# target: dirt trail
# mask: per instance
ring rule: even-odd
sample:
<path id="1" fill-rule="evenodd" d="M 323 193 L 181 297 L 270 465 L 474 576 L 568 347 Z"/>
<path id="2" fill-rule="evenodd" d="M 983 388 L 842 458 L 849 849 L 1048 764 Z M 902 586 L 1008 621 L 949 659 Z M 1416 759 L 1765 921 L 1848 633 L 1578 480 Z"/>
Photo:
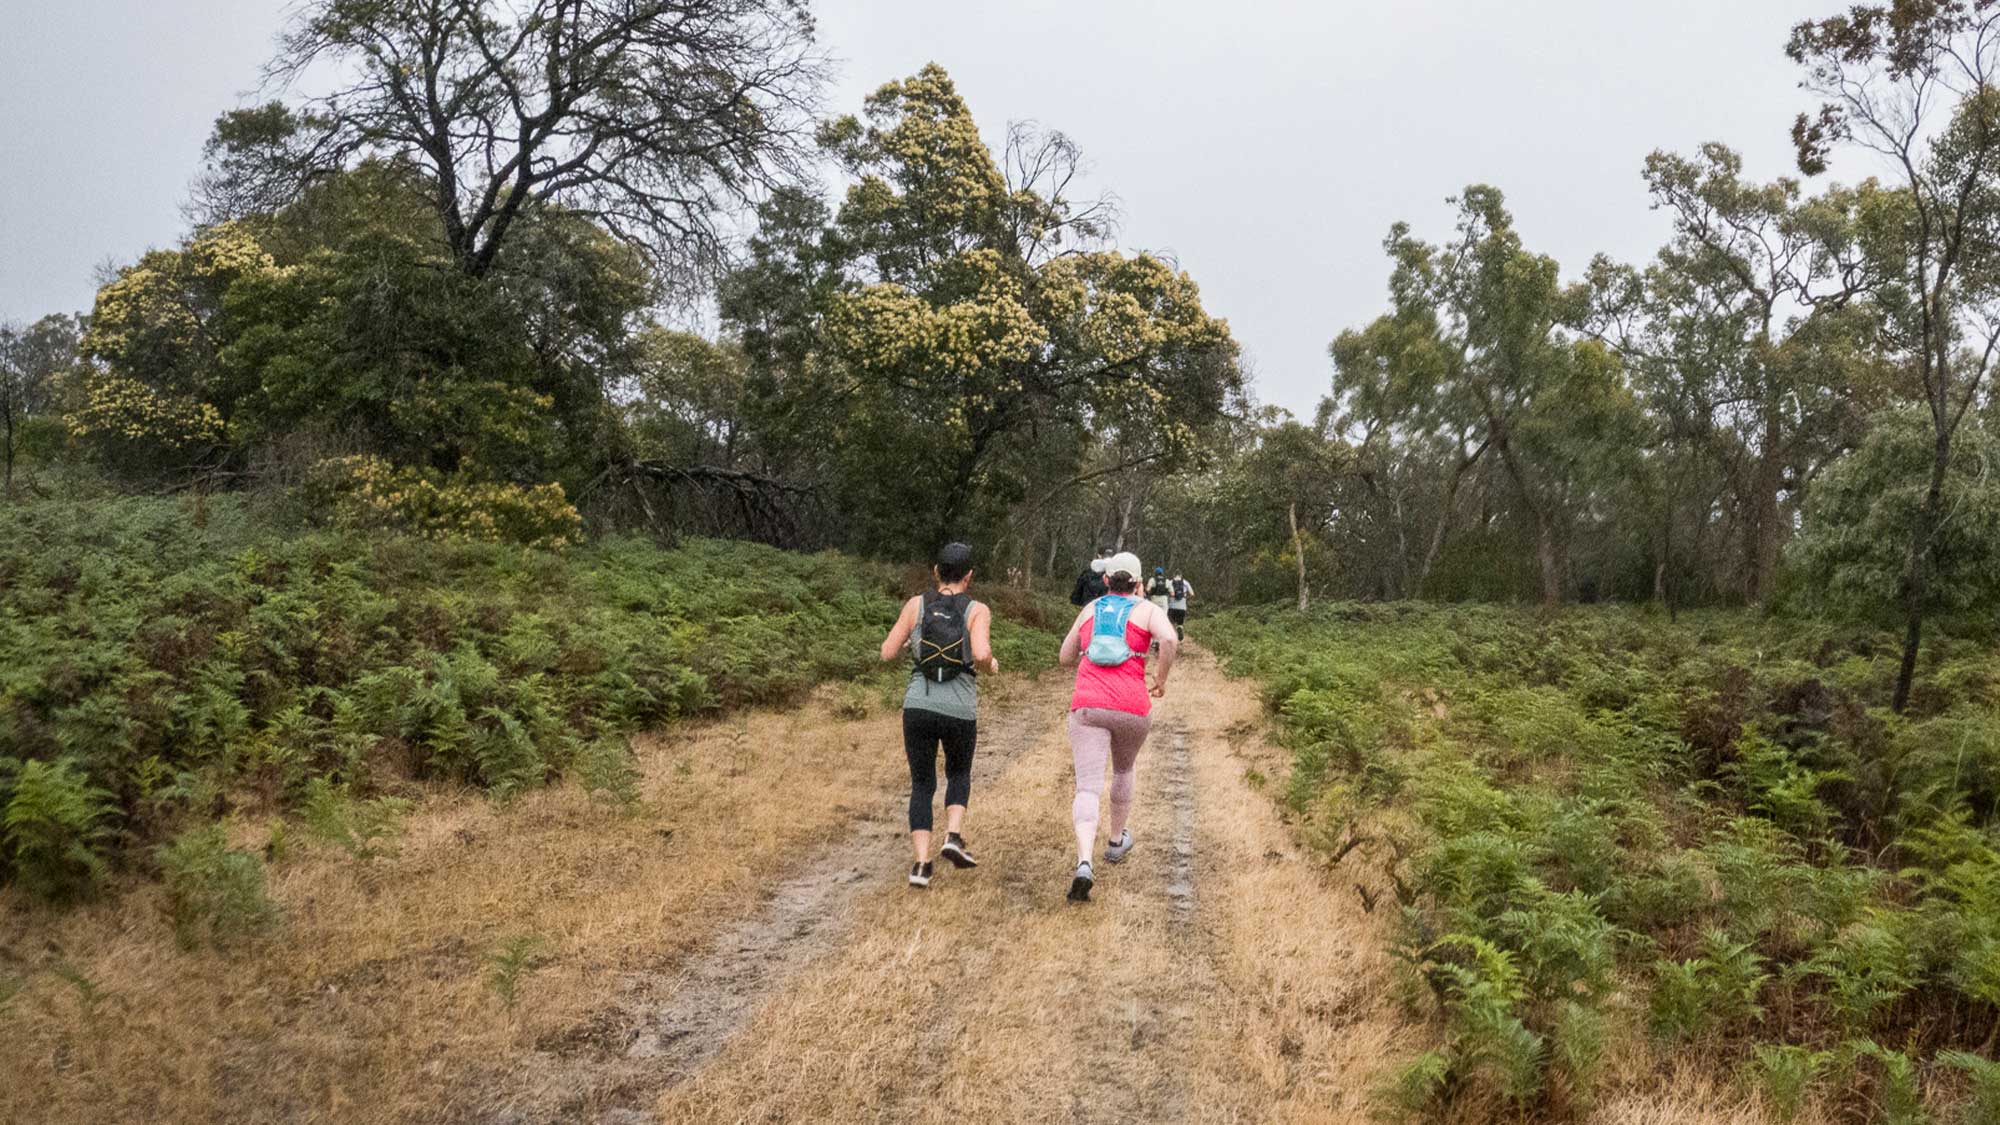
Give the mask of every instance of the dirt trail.
<path id="1" fill-rule="evenodd" d="M 511 1096 L 482 1119 L 509 1122 L 924 1120 L 1107 1122 L 1367 1120 L 1365 1093 L 1409 1035 L 1387 1006 L 1378 922 L 1362 914 L 1347 871 L 1335 880 L 1297 852 L 1256 777 L 1281 770 L 1247 687 L 1225 680 L 1200 652 L 1183 661 L 1142 757 L 1131 860 L 1100 868 L 1092 903 L 1068 904 L 1070 763 L 1060 721 L 1067 692 L 1059 674 L 985 717 L 967 832 L 983 864 L 969 873 L 945 869 L 928 893 L 904 888 L 900 802 L 889 796 L 845 836 L 817 850 L 706 948 L 668 972 L 631 974 L 591 1024 L 530 1060 Z"/>
<path id="2" fill-rule="evenodd" d="M 688 1076 L 726 1045 L 767 997 L 803 968 L 837 950 L 852 926 L 856 902 L 908 863 L 904 796 L 885 796 L 881 805 L 858 818 L 844 837 L 814 849 L 746 915 L 723 930 L 705 950 L 676 966 L 664 966 L 624 974 L 613 1002 L 576 1031 L 537 1050 L 524 1061 L 505 1102 L 486 1112 L 486 1119 L 511 1125 L 575 1121 L 581 1116 L 609 1122 L 651 1119 L 640 1108 L 659 1092 Z M 1045 691 L 1001 709 L 984 727 L 974 770 L 975 791 L 990 785 L 1025 748 L 1037 723 L 1045 721 L 1048 701 Z"/>

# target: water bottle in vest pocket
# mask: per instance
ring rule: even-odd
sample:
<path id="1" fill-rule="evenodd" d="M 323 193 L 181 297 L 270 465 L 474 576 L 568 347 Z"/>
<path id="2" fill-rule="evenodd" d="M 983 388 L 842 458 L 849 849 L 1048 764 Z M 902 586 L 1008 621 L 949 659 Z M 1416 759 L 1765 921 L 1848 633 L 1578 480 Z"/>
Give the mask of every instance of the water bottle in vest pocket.
<path id="1" fill-rule="evenodd" d="M 1105 596 L 1094 603 L 1092 630 L 1085 654 L 1090 663 L 1103 667 L 1118 667 L 1137 655 L 1128 645 L 1126 637 L 1127 623 L 1137 600 L 1127 597 Z"/>

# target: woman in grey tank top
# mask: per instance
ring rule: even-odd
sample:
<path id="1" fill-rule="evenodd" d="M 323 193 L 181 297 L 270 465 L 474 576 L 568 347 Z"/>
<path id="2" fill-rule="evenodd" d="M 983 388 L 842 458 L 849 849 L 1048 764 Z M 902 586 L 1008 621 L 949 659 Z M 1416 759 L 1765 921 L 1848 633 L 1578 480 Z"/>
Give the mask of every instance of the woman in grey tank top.
<path id="1" fill-rule="evenodd" d="M 914 858 L 908 881 L 912 887 L 928 887 L 934 871 L 930 854 L 938 753 L 942 749 L 946 764 L 947 836 L 939 852 L 960 869 L 977 866 L 961 834 L 976 742 L 977 673 L 998 673 L 998 663 L 990 648 L 990 609 L 971 598 L 972 552 L 967 545 L 953 542 L 940 551 L 934 569 L 935 591 L 909 599 L 880 649 L 881 660 L 912 659 L 912 668 L 902 713 L 905 749 L 911 776 L 909 822 Z M 925 622 L 932 623 L 932 635 L 925 637 Z"/>

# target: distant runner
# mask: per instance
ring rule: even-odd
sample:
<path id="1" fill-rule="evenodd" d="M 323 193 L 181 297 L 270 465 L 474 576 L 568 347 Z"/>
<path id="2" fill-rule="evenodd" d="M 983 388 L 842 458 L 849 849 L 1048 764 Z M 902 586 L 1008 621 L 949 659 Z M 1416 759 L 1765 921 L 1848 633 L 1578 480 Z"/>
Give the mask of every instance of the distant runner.
<path id="1" fill-rule="evenodd" d="M 1192 595 L 1192 586 L 1184 580 L 1181 574 L 1176 573 L 1170 583 L 1170 599 L 1168 605 L 1168 615 L 1175 628 L 1177 639 L 1184 639 L 1185 633 L 1184 627 L 1187 616 L 1189 601 Z"/>
<path id="2" fill-rule="evenodd" d="M 1107 760 L 1111 768 L 1109 834 L 1104 856 L 1107 863 L 1121 863 L 1134 845 L 1127 826 L 1135 790 L 1137 757 L 1149 730 L 1151 699 L 1163 696 L 1178 644 L 1164 610 L 1138 598 L 1140 561 L 1126 551 L 1108 560 L 1105 570 L 1109 592 L 1083 609 L 1065 637 L 1058 656 L 1062 665 L 1078 667 L 1068 722 L 1075 776 L 1072 816 L 1079 857 L 1067 895 L 1072 902 L 1088 901 L 1094 883 L 1093 860 Z M 1159 648 L 1158 667 L 1148 696 L 1145 652 L 1157 641 Z"/>
<path id="3" fill-rule="evenodd" d="M 1156 567 L 1152 577 L 1147 581 L 1146 592 L 1147 600 L 1164 612 L 1170 608 L 1171 588 L 1162 567 Z"/>
<path id="4" fill-rule="evenodd" d="M 967 594 L 973 575 L 971 547 L 954 542 L 940 550 L 934 569 L 936 592 L 910 598 L 879 650 L 883 662 L 896 661 L 907 649 L 914 661 L 902 713 L 904 741 L 912 783 L 908 815 L 914 860 L 907 882 L 914 887 L 928 887 L 934 871 L 930 855 L 938 751 L 942 748 L 946 765 L 947 836 L 939 852 L 960 869 L 978 866 L 960 832 L 970 790 L 976 736 L 977 670 L 998 673 L 999 665 L 990 648 L 990 609 Z"/>
<path id="5" fill-rule="evenodd" d="M 1089 604 L 1106 592 L 1103 572 L 1105 564 L 1112 554 L 1111 548 L 1102 548 L 1086 570 L 1079 577 L 1070 599 L 1072 604 L 1081 607 Z"/>

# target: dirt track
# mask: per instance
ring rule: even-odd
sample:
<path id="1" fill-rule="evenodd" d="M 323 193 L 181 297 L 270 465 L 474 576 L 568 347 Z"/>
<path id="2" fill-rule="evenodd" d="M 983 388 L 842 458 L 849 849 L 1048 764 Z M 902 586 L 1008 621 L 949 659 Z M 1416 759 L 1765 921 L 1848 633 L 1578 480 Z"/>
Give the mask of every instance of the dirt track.
<path id="1" fill-rule="evenodd" d="M 967 832 L 983 865 L 965 872 L 945 868 L 927 893 L 905 888 L 900 797 L 888 792 L 841 836 L 806 854 L 694 954 L 623 976 L 586 1024 L 534 1051 L 472 1119 L 505 1122 L 934 1120 L 1106 1122 L 1171 1121 L 1367 1120 L 1366 1095 L 1405 1032 L 1386 1000 L 1376 921 L 1363 915 L 1348 880 L 1326 877 L 1294 848 L 1271 800 L 1246 781 L 1246 770 L 1277 771 L 1246 688 L 1226 680 L 1198 652 L 1179 667 L 1141 759 L 1132 859 L 1101 870 L 1093 903 L 1067 904 L 1069 761 L 1061 726 L 1067 684 L 1059 673 L 985 715 Z"/>

